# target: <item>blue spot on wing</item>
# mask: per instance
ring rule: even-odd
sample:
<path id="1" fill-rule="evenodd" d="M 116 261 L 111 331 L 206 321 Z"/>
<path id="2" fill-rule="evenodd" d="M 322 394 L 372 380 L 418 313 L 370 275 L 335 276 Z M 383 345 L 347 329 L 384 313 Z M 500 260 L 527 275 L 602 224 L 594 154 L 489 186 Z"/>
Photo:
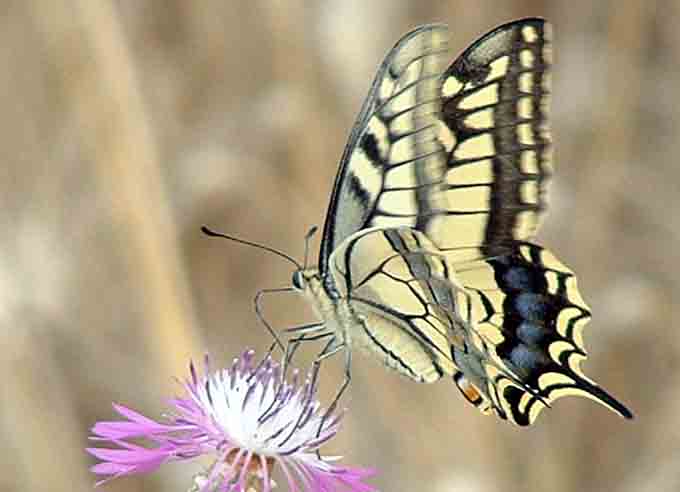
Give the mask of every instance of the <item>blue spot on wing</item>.
<path id="1" fill-rule="evenodd" d="M 542 359 L 541 354 L 531 349 L 525 345 L 521 344 L 513 348 L 510 354 L 510 361 L 519 368 L 527 370 L 531 370 L 541 363 Z"/>
<path id="2" fill-rule="evenodd" d="M 533 285 L 532 276 L 528 269 L 521 267 L 511 267 L 504 273 L 503 278 L 505 286 L 509 289 L 518 290 L 534 290 Z"/>
<path id="3" fill-rule="evenodd" d="M 524 343 L 530 345 L 536 345 L 546 336 L 546 328 L 541 324 L 528 321 L 522 321 L 516 329 L 517 337 Z"/>
<path id="4" fill-rule="evenodd" d="M 544 319 L 550 315 L 550 304 L 548 300 L 544 295 L 533 293 L 520 293 L 514 300 L 514 307 L 521 317 L 527 320 L 534 321 L 539 321 Z"/>

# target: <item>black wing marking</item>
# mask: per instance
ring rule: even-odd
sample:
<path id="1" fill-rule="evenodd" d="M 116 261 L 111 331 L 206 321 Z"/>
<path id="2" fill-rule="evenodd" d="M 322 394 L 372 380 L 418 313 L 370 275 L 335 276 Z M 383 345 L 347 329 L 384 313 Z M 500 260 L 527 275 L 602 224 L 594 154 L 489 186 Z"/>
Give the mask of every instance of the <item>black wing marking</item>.
<path id="1" fill-rule="evenodd" d="M 486 388 L 481 388 L 489 397 L 501 416 L 521 425 L 530 425 L 539 413 L 557 398 L 569 395 L 584 396 L 595 400 L 624 417 L 633 417 L 629 410 L 583 374 L 579 364 L 587 357 L 581 332 L 590 318 L 590 313 L 579 293 L 574 274 L 547 250 L 531 243 L 522 242 L 517 244 L 511 254 L 487 261 L 473 262 L 457 270 L 457 275 L 470 296 L 471 323 L 482 336 L 486 346 L 468 356 L 481 360 L 486 372 Z"/>
<path id="2" fill-rule="evenodd" d="M 457 314 L 457 294 L 464 291 L 449 280 L 451 272 L 445 258 L 423 234 L 409 227 L 395 228 L 371 228 L 357 232 L 345 240 L 333 254 L 329 266 L 343 300 L 351 309 L 353 318 L 345 323 L 352 328 L 349 334 L 353 344 L 362 345 L 373 351 L 389 366 L 416 381 L 431 382 L 455 371 L 450 348 L 452 344 L 459 346 L 463 343 L 462 337 L 454 335 L 463 322 Z"/>
<path id="3" fill-rule="evenodd" d="M 440 95 L 441 77 L 447 58 L 447 27 L 440 25 L 431 25 L 418 28 L 404 36 L 387 55 L 376 76 L 370 91 L 354 126 L 342 157 L 326 218 L 319 259 L 320 272 L 329 293 L 335 292 L 331 275 L 327 275 L 329 257 L 343 240 L 361 229 L 376 226 L 415 226 L 419 215 L 426 213 L 428 204 L 421 198 L 423 188 L 442 179 L 445 158 L 436 136 L 437 117 L 440 111 Z"/>
<path id="4" fill-rule="evenodd" d="M 503 252 L 506 245 L 533 237 L 546 202 L 545 184 L 550 172 L 550 138 L 547 123 L 551 48 L 550 41 L 550 25 L 541 19 L 522 19 L 496 28 L 472 44 L 444 73 L 442 88 L 442 130 L 439 137 L 446 150 L 447 168 L 444 183 L 432 200 L 438 208 L 423 230 L 441 249 L 457 251 L 455 258 L 496 255 Z"/>

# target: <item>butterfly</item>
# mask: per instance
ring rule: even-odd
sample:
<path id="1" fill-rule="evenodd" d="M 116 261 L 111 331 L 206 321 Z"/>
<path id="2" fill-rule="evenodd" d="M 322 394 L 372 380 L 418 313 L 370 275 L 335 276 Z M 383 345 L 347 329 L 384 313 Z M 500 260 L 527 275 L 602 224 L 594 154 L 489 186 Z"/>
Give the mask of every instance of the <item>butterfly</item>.
<path id="1" fill-rule="evenodd" d="M 524 426 L 533 423 L 539 413 L 563 395 L 590 397 L 623 417 L 632 418 L 632 412 L 584 375 L 579 365 L 586 357 L 581 333 L 591 314 L 578 291 L 574 274 L 549 251 L 531 242 L 546 206 L 546 181 L 552 173 L 549 130 L 547 124 L 551 56 L 550 25 L 540 18 L 527 18 L 503 24 L 480 38 L 448 66 L 447 29 L 444 25 L 423 25 L 404 35 L 384 58 L 353 127 L 339 165 L 323 230 L 317 268 L 300 267 L 293 275 L 292 284 L 311 304 L 322 322 L 299 328 L 297 340 L 328 339 L 317 360 L 345 351 L 346 377 L 339 395 L 349 382 L 352 349 L 364 349 L 404 376 L 425 384 L 450 376 L 466 399 L 482 411 Z"/>

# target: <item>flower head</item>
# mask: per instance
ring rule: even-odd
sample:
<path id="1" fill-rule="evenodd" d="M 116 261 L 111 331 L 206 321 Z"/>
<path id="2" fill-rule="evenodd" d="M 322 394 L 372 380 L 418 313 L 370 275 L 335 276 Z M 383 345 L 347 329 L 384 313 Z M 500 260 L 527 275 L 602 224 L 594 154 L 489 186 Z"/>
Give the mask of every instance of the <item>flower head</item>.
<path id="1" fill-rule="evenodd" d="M 120 476 L 153 471 L 166 462 L 186 460 L 204 455 L 215 456 L 215 462 L 201 479 L 197 489 L 201 491 L 245 491 L 248 484 L 258 481 L 263 491 L 270 492 L 273 483 L 269 475 L 276 465 L 280 468 L 292 491 L 317 491 L 346 490 L 364 492 L 375 490 L 361 480 L 373 474 L 373 470 L 340 466 L 332 463 L 339 457 L 323 457 L 318 454 L 318 449 L 338 432 L 341 416 L 337 411 L 326 416 L 317 399 L 315 377 L 300 383 L 299 373 L 294 370 L 291 382 L 284 380 L 280 366 L 269 357 L 256 364 L 253 351 L 245 351 L 229 368 L 210 373 L 207 356 L 205 373 L 199 376 L 192 362 L 190 366 L 191 378 L 182 383 L 187 395 L 169 400 L 174 410 L 161 422 L 150 419 L 124 406 L 114 404 L 115 410 L 127 420 L 116 422 L 97 422 L 93 428 L 91 439 L 112 444 L 117 448 L 87 448 L 88 452 L 102 461 L 90 469 L 96 474 L 106 476 L 98 484 Z"/>

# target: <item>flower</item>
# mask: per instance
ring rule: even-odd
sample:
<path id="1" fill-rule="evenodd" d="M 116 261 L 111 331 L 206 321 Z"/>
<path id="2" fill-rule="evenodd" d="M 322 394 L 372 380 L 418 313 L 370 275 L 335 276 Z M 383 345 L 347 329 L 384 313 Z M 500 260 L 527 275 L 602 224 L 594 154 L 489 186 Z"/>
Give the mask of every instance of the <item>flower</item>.
<path id="1" fill-rule="evenodd" d="M 115 445 L 114 449 L 101 447 L 87 448 L 88 452 L 102 461 L 91 468 L 94 473 L 105 477 L 97 485 L 120 476 L 153 471 L 166 462 L 187 460 L 204 455 L 212 455 L 217 459 L 196 481 L 195 489 L 201 491 L 244 491 L 254 483 L 258 483 L 263 491 L 270 492 L 272 487 L 271 472 L 278 465 L 291 491 L 318 491 L 345 490 L 361 492 L 374 491 L 374 487 L 364 483 L 363 479 L 374 474 L 372 469 L 348 467 L 333 464 L 340 457 L 321 457 L 318 449 L 337 433 L 342 415 L 334 411 L 326 415 L 316 398 L 316 377 L 308 377 L 304 383 L 300 383 L 298 370 L 294 371 L 290 382 L 283 377 L 281 367 L 268 356 L 256 365 L 253 351 L 244 351 L 229 368 L 210 373 L 208 357 L 206 355 L 204 375 L 197 374 L 194 364 L 190 364 L 191 378 L 182 383 L 187 395 L 169 400 L 174 412 L 166 415 L 163 422 L 152 420 L 124 406 L 114 404 L 114 409 L 127 420 L 115 422 L 98 422 L 93 426 L 91 439 Z"/>

